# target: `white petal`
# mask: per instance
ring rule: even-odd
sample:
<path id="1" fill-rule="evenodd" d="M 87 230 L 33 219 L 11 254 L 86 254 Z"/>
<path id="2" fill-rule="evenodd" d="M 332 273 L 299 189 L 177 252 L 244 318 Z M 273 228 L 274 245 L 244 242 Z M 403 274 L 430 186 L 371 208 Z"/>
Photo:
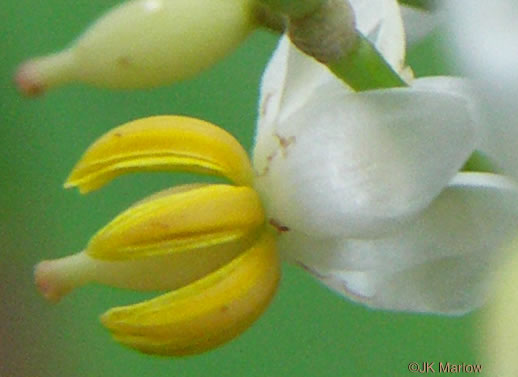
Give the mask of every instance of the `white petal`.
<path id="1" fill-rule="evenodd" d="M 278 250 L 283 261 L 297 265 L 307 270 L 316 275 L 323 275 L 335 270 L 348 269 L 350 263 L 348 255 L 348 249 L 346 241 L 340 238 L 330 238 L 320 239 L 296 230 L 291 229 L 278 235 L 277 242 Z"/>
<path id="2" fill-rule="evenodd" d="M 480 88 L 477 82 L 466 78 L 450 76 L 432 76 L 417 79 L 412 82 L 412 88 L 418 90 L 433 91 L 451 96 L 457 96 L 463 99 L 471 114 L 471 117 L 477 130 L 479 143 L 476 149 L 485 149 L 482 146 L 489 137 L 489 133 L 492 132 L 492 127 L 487 124 L 484 117 L 484 112 L 482 108 L 483 102 L 480 95 Z"/>
<path id="3" fill-rule="evenodd" d="M 516 103 L 518 92 L 518 31 L 518 3 L 513 0 L 457 0 L 445 3 L 452 37 L 452 55 L 456 57 L 462 69 L 467 73 L 479 80 L 481 101 L 486 118 L 487 135 L 483 139 L 480 149 L 494 159 L 503 173 L 518 177 L 518 158 L 516 158 L 516 145 L 518 138 L 518 129 L 517 125 L 518 113 Z"/>
<path id="4" fill-rule="evenodd" d="M 289 40 L 288 36 L 283 36 L 266 69 L 262 79 L 259 106 L 259 117 L 254 152 L 254 165 L 258 171 L 262 172 L 267 164 L 267 160 L 277 148 L 275 141 L 275 134 L 280 123 L 305 105 L 316 89 L 325 85 L 329 90 L 340 89 L 345 91 L 350 90 L 342 81 L 338 79 L 322 64 L 300 52 Z M 355 0 L 351 4 L 356 14 L 358 27 L 365 35 L 369 36 L 391 65 L 398 71 L 402 68 L 405 48 L 402 21 L 396 0 L 375 0 L 376 6 L 371 5 L 373 0 Z"/>
<path id="5" fill-rule="evenodd" d="M 355 12 L 357 25 L 357 28 L 372 41 L 392 67 L 398 72 L 402 69 L 405 58 L 405 33 L 399 5 L 397 0 L 349 0 Z"/>
<path id="6" fill-rule="evenodd" d="M 481 306 L 485 301 L 488 294 L 487 290 L 488 280 L 492 275 L 493 269 L 491 255 L 479 253 L 463 257 L 453 257 L 436 260 L 404 270 L 392 275 L 370 271 L 346 271 L 334 273 L 320 279 L 324 284 L 354 300 L 376 309 L 457 315 L 463 314 Z"/>
<path id="7" fill-rule="evenodd" d="M 270 217 L 290 228 L 321 237 L 341 235 L 345 237 L 374 237 L 388 231 L 426 207 L 443 189 L 471 154 L 476 142 L 474 122 L 465 100 L 459 96 L 433 91 L 405 89 L 392 89 L 360 93 L 317 91 L 307 106 L 280 125 L 278 135 L 279 153 L 271 157 L 268 171 L 256 181 Z"/>
<path id="8" fill-rule="evenodd" d="M 406 37 L 406 41 L 409 46 L 418 43 L 426 37 L 438 27 L 444 20 L 444 16 L 443 12 L 437 11 L 426 11 L 411 7 L 401 6 L 401 12 L 404 22 Z"/>
<path id="9" fill-rule="evenodd" d="M 487 296 L 487 287 L 500 259 L 504 257 L 505 246 L 515 237 L 518 227 L 518 189 L 515 183 L 500 176 L 484 173 L 460 173 L 438 199 L 414 221 L 393 235 L 382 239 L 372 240 L 327 240 L 309 250 L 300 247 L 297 254 L 293 249 L 289 257 L 305 267 L 331 288 L 355 300 L 376 308 L 407 311 L 461 314 L 481 305 Z M 326 260 L 315 263 L 315 254 Z"/>
<path id="10" fill-rule="evenodd" d="M 504 98 L 499 95 L 494 96 L 488 93 L 485 95 L 481 92 L 482 111 L 484 116 L 485 135 L 483 138 L 479 149 L 485 153 L 496 162 L 497 167 L 502 173 L 510 175 L 518 180 L 518 157 L 517 153 L 518 135 L 518 113 L 516 105 L 516 99 L 518 95 L 518 91 L 514 92 L 503 91 L 501 94 L 506 96 Z"/>
<path id="11" fill-rule="evenodd" d="M 447 6 L 447 14 L 449 15 L 450 33 L 453 37 L 453 52 L 457 53 L 465 69 L 475 77 L 483 78 L 488 82 L 496 82 L 501 85 L 507 85 L 511 82 L 518 83 L 518 72 L 516 68 L 518 60 L 518 46 L 516 42 L 518 34 L 518 25 L 516 21 L 518 17 L 518 3 L 513 0 L 458 0 L 445 2 Z"/>
<path id="12" fill-rule="evenodd" d="M 518 129 L 517 125 L 518 113 L 515 99 L 518 94 L 518 86 L 516 91 L 510 89 L 503 84 L 493 90 L 481 81 L 451 77 L 428 77 L 415 80 L 412 84 L 412 88 L 436 91 L 458 96 L 464 99 L 471 110 L 473 118 L 476 122 L 479 142 L 475 148 L 486 154 L 494 165 L 495 170 L 518 179 L 518 162 L 517 153 Z"/>
<path id="13" fill-rule="evenodd" d="M 518 117 L 515 100 L 518 93 L 518 86 L 516 92 L 502 84 L 497 89 L 489 87 L 483 82 L 475 80 L 450 77 L 429 77 L 416 80 L 412 83 L 412 87 L 416 89 L 430 90 L 445 93 L 463 98 L 471 111 L 476 124 L 479 142 L 475 148 L 486 154 L 494 165 L 495 170 L 506 175 L 510 175 L 518 179 L 518 160 L 517 155 L 518 127 L 516 126 Z"/>
<path id="14" fill-rule="evenodd" d="M 427 90 L 454 95 L 457 95 L 470 101 L 474 101 L 473 97 L 476 93 L 477 89 L 472 81 L 466 78 L 450 76 L 432 76 L 430 77 L 425 77 L 417 79 L 412 82 L 412 88 L 420 90 Z"/>
<path id="15" fill-rule="evenodd" d="M 307 56 L 294 47 L 287 36 L 283 36 L 264 73 L 260 91 L 259 114 L 256 139 L 254 150 L 254 166 L 259 171 L 263 171 L 267 163 L 267 159 L 277 148 L 275 137 L 277 124 L 304 106 L 315 89 L 327 83 L 331 87 L 335 87 L 345 91 L 349 90 L 347 86 L 330 72 L 327 67 Z"/>

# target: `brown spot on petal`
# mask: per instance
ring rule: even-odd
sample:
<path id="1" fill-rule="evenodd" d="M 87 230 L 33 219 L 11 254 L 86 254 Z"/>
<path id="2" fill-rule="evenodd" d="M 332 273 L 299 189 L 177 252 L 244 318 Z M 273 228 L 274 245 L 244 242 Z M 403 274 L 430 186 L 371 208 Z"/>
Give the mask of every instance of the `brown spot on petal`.
<path id="1" fill-rule="evenodd" d="M 273 219 L 269 219 L 269 224 L 273 226 L 279 233 L 284 233 L 290 231 L 290 228 L 284 225 L 280 224 L 277 220 Z"/>
<path id="2" fill-rule="evenodd" d="M 273 159 L 277 153 L 276 152 L 278 151 L 276 151 L 274 152 L 268 156 L 267 157 L 267 164 L 265 168 L 260 172 L 258 172 L 256 173 L 257 177 L 262 177 L 266 176 L 269 172 L 270 168 L 270 164 Z"/>
<path id="3" fill-rule="evenodd" d="M 275 136 L 278 140 L 283 156 L 286 156 L 287 150 L 288 147 L 296 142 L 296 140 L 295 136 L 291 136 L 286 138 L 276 133 Z"/>

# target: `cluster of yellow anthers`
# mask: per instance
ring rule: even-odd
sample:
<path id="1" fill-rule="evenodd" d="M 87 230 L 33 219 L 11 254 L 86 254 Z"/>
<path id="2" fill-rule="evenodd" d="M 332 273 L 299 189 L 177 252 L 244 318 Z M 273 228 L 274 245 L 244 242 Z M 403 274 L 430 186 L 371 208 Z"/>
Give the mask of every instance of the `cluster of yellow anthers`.
<path id="1" fill-rule="evenodd" d="M 36 268 L 36 283 L 47 299 L 56 300 L 73 288 L 89 281 L 107 282 L 113 285 L 144 289 L 168 289 L 173 291 L 136 305 L 111 309 L 100 318 L 102 322 L 119 342 L 147 353 L 167 355 L 182 355 L 198 353 L 215 347 L 235 337 L 251 325 L 264 310 L 275 293 L 280 277 L 280 268 L 275 245 L 274 232 L 267 223 L 259 198 L 253 187 L 254 172 L 246 153 L 237 141 L 225 131 L 204 121 L 179 116 L 158 116 L 135 121 L 116 128 L 104 135 L 89 148 L 72 172 L 64 186 L 78 188 L 83 194 L 99 188 L 121 174 L 139 171 L 184 171 L 210 174 L 228 179 L 233 184 L 208 184 L 184 185 L 160 192 L 134 205 L 117 217 L 93 237 L 84 251 L 62 259 L 42 262 Z"/>

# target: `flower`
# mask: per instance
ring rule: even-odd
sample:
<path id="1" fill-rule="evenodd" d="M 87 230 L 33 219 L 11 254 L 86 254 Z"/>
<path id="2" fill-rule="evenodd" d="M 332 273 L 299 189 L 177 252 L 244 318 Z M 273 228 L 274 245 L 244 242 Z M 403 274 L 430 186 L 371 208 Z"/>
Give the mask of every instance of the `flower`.
<path id="1" fill-rule="evenodd" d="M 413 80 L 404 64 L 404 37 L 398 5 L 394 0 L 383 0 L 377 12 L 360 11 L 363 0 L 354 0 L 358 28 L 370 38 L 394 70 L 411 82 L 411 87 L 355 93 L 320 64 L 298 52 L 284 37 L 266 70 L 262 85 L 260 115 L 252 165 L 241 146 L 223 130 L 201 121 L 183 117 L 154 117 L 132 122 L 111 131 L 89 148 L 65 184 L 86 193 L 99 188 L 118 175 L 136 171 L 179 170 L 210 174 L 228 179 L 234 184 L 186 185 L 161 192 L 127 209 L 93 237 L 84 251 L 72 256 L 39 264 L 36 269 L 36 283 L 46 297 L 57 300 L 71 289 L 91 281 L 140 290 L 168 289 L 172 292 L 140 304 L 110 310 L 100 319 L 118 341 L 143 352 L 166 355 L 182 355 L 203 352 L 231 340 L 251 325 L 265 309 L 274 294 L 279 280 L 279 257 L 304 268 L 329 287 L 368 306 L 392 310 L 461 314 L 482 304 L 487 293 L 487 281 L 502 250 L 514 236 L 518 220 L 518 188 L 512 179 L 490 172 L 460 171 L 479 146 L 483 132 L 477 106 L 467 82 L 453 78 L 429 78 Z"/>
<path id="2" fill-rule="evenodd" d="M 92 238 L 83 252 L 61 259 L 41 262 L 35 270 L 36 284 L 46 298 L 56 301 L 72 289 L 92 281 L 119 287 L 141 290 L 169 290 L 173 292 L 139 304 L 110 310 L 100 318 L 117 341 L 144 352 L 167 355 L 182 355 L 202 352 L 230 340 L 248 327 L 263 312 L 275 291 L 280 275 L 274 234 L 291 231 L 271 217 L 266 216 L 260 199 L 255 189 L 255 172 L 241 146 L 224 131 L 205 122 L 183 117 L 154 117 L 129 123 L 113 130 L 94 143 L 73 170 L 64 186 L 78 187 L 82 194 L 100 188 L 118 175 L 136 171 L 184 170 L 224 177 L 235 184 L 187 185 L 162 192 L 134 205 L 117 217 Z M 387 51 L 391 37 L 403 38 L 401 23 L 389 16 L 379 21 L 369 7 L 358 14 L 369 14 L 369 20 L 364 16 L 359 27 L 368 30 L 379 29 L 379 37 L 372 36 L 382 50 Z M 382 15 L 393 15 L 397 5 L 393 0 L 383 2 Z M 124 10 L 124 6 L 108 17 L 113 17 Z M 402 54 L 404 49 L 401 45 L 394 45 Z"/>
<path id="3" fill-rule="evenodd" d="M 250 326 L 264 310 L 276 291 L 280 273 L 273 232 L 265 221 L 264 212 L 256 192 L 252 187 L 253 171 L 246 154 L 237 141 L 222 129 L 192 118 L 161 116 L 134 121 L 110 131 L 88 149 L 67 180 L 65 187 L 78 187 L 83 194 L 99 188 L 119 175 L 135 171 L 178 170 L 205 173 L 226 178 L 234 184 L 185 185 L 161 192 L 135 204 L 117 217 L 93 237 L 84 251 L 62 259 L 41 262 L 36 268 L 35 275 L 37 286 L 47 298 L 56 301 L 75 287 L 94 281 L 119 287 L 141 290 L 173 290 L 166 294 L 139 304 L 112 309 L 102 316 L 101 321 L 119 342 L 147 353 L 177 356 L 202 352 L 230 340 Z"/>
<path id="4" fill-rule="evenodd" d="M 461 79 L 438 77 L 411 80 L 411 87 L 354 93 L 322 66 L 300 54 L 285 37 L 272 58 L 263 78 L 259 121 L 254 152 L 254 165 L 258 172 L 256 187 L 264 201 L 266 213 L 289 231 L 278 236 L 278 247 L 284 259 L 300 265 L 329 287 L 350 298 L 372 307 L 393 310 L 461 314 L 481 305 L 485 300 L 491 275 L 506 246 L 515 235 L 518 217 L 517 186 L 511 178 L 491 172 L 461 171 L 464 164 L 483 144 L 483 138 L 490 130 L 485 127 L 470 83 Z M 401 72 L 403 56 L 389 45 L 385 58 Z"/>
<path id="5" fill-rule="evenodd" d="M 482 303 L 485 278 L 498 254 L 486 250 L 498 250 L 513 235 L 518 224 L 518 189 L 512 181 L 491 173 L 459 173 L 427 204 L 413 215 L 396 194 L 402 188 L 408 193 L 422 192 L 422 185 L 408 186 L 408 181 L 377 182 L 382 186 L 375 194 L 390 194 L 380 198 L 389 204 L 384 208 L 370 190 L 369 179 L 379 177 L 377 168 L 339 172 L 346 156 L 354 156 L 359 148 L 372 149 L 380 164 L 415 184 L 422 178 L 445 180 L 421 154 L 424 173 L 415 177 L 408 175 L 412 160 L 391 161 L 391 155 L 377 155 L 379 130 L 387 126 L 386 141 L 394 141 L 390 133 L 395 127 L 390 121 L 395 116 L 402 125 L 418 127 L 410 139 L 422 147 L 422 137 L 451 158 L 451 143 L 463 143 L 458 138 L 447 144 L 436 135 L 462 127 L 461 137 L 469 138 L 469 127 L 462 116 L 440 132 L 432 131 L 444 118 L 424 112 L 423 123 L 431 123 L 424 134 L 404 105 L 416 105 L 409 99 L 401 104 L 398 97 L 390 103 L 393 108 L 381 105 L 376 96 L 346 93 L 351 118 L 338 125 L 353 131 L 360 125 L 367 129 L 373 145 L 358 144 L 353 139 L 351 148 L 341 155 L 332 151 L 350 142 L 334 128 L 323 130 L 325 122 L 310 130 L 299 122 L 294 122 L 299 129 L 292 139 L 283 141 L 280 135 L 278 155 L 271 157 L 266 171 L 253 171 L 244 151 L 228 133 L 205 122 L 183 117 L 161 116 L 134 121 L 110 131 L 90 147 L 73 170 L 65 185 L 86 193 L 99 188 L 121 174 L 140 171 L 179 170 L 210 174 L 229 179 L 234 184 L 186 185 L 163 191 L 135 204 L 94 235 L 84 251 L 62 259 L 41 262 L 36 269 L 36 284 L 48 299 L 57 300 L 72 289 L 91 281 L 138 290 L 168 289 L 173 291 L 140 304 L 111 309 L 100 318 L 118 342 L 147 353 L 180 356 L 207 351 L 234 338 L 251 325 L 265 309 L 275 292 L 280 277 L 279 257 L 303 267 L 330 287 L 368 305 L 388 309 L 460 313 Z M 429 103 L 442 105 L 441 111 L 451 111 L 463 103 L 452 95 L 442 102 L 426 91 L 428 102 L 423 102 L 419 92 L 417 96 L 422 111 Z M 394 213 L 394 209 L 404 209 L 387 220 L 382 215 Z M 361 183 L 344 182 L 355 175 Z M 362 204 L 360 186 L 368 197 Z M 396 151 L 390 143 L 383 153 Z M 362 161 L 369 163 L 369 152 Z"/>

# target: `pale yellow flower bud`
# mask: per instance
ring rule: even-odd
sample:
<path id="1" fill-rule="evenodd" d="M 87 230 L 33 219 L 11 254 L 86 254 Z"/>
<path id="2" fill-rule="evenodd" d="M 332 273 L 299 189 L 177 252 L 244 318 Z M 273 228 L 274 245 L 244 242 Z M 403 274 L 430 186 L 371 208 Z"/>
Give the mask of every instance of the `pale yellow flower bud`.
<path id="1" fill-rule="evenodd" d="M 58 53 L 33 59 L 21 65 L 16 75 L 16 81 L 20 90 L 27 95 L 39 94 L 47 89 L 73 81 L 78 81 L 101 87 L 118 88 L 145 88 L 169 83 L 191 77 L 221 59 L 241 43 L 256 27 L 254 15 L 255 4 L 254 0 L 131 0 L 111 10 L 96 22 L 68 48 Z"/>

